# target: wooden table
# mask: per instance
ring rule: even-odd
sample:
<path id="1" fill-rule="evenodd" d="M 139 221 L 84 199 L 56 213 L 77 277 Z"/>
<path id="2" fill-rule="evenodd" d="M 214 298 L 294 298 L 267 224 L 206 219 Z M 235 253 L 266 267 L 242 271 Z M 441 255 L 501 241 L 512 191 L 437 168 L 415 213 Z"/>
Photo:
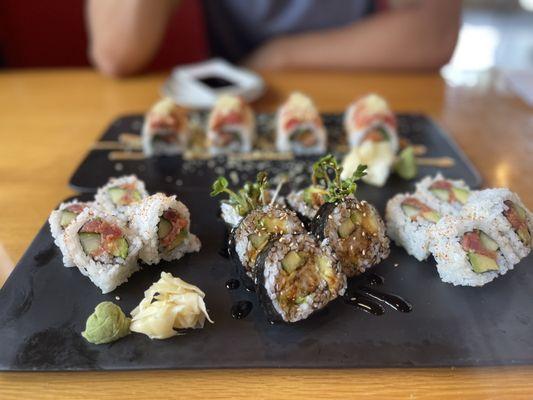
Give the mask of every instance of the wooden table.
<path id="1" fill-rule="evenodd" d="M 104 78 L 89 70 L 55 70 L 0 73 L 0 286 L 7 276 L 9 264 L 18 260 L 55 205 L 73 192 L 67 185 L 68 179 L 89 148 L 109 122 L 119 114 L 146 110 L 157 98 L 164 74 L 119 81 Z M 348 399 L 363 395 L 383 399 L 411 398 L 458 399 L 483 398 L 533 398 L 533 367 L 465 369 L 299 370 L 164 371 L 119 373 L 0 373 L 0 400 L 21 398 L 74 399 L 162 398 L 171 394 L 185 398 L 287 398 L 291 399 L 330 398 Z M 256 109 L 271 110 L 295 88 L 308 93 L 323 111 L 340 111 L 355 97 L 374 91 L 386 97 L 396 111 L 423 112 L 433 117 L 450 133 L 481 172 L 487 186 L 506 186 L 518 192 L 530 209 L 533 205 L 533 184 L 531 155 L 533 151 L 533 112 L 525 104 L 501 91 L 498 75 L 489 75 L 482 85 L 469 88 L 448 86 L 437 74 L 362 74 L 311 72 L 265 73 L 269 92 L 255 105 Z"/>

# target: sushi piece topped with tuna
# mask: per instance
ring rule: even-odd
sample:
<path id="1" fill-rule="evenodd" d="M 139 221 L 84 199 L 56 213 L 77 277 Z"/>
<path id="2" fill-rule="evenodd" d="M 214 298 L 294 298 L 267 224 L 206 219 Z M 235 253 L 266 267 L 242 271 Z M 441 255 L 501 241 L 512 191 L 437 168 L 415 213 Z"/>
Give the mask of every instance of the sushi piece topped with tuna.
<path id="1" fill-rule="evenodd" d="M 317 178 L 325 180 L 328 192 L 325 196 L 325 203 L 320 207 L 315 218 L 311 223 L 312 231 L 318 239 L 331 246 L 339 261 L 345 274 L 349 277 L 358 275 L 389 256 L 389 241 L 385 232 L 385 226 L 377 210 L 370 203 L 356 199 L 354 195 L 357 186 L 356 181 L 360 179 L 365 173 L 366 166 L 360 165 L 351 177 L 342 181 L 340 177 L 342 169 L 332 155 L 323 158 L 317 166 Z"/>
<path id="2" fill-rule="evenodd" d="M 276 146 L 279 152 L 291 152 L 297 155 L 305 155 L 322 154 L 326 151 L 327 143 L 327 137 L 320 114 L 309 97 L 299 92 L 294 92 L 290 96 L 286 103 L 282 105 L 277 114 Z"/>
<path id="3" fill-rule="evenodd" d="M 433 204 L 435 204 L 435 208 L 442 214 L 458 214 L 463 206 L 467 203 L 468 199 L 471 194 L 470 188 L 461 180 L 453 180 L 445 178 L 442 174 L 438 173 L 435 177 L 426 177 L 416 184 L 416 194 L 426 199 Z"/>
<path id="4" fill-rule="evenodd" d="M 188 122 L 187 111 L 175 104 L 172 99 L 167 97 L 157 102 L 150 110 L 145 117 L 144 124 L 142 130 L 142 141 L 143 151 L 147 157 L 161 155 L 173 155 L 180 154 L 185 151 L 191 135 Z"/>
<path id="5" fill-rule="evenodd" d="M 219 154 L 239 152 L 247 152 L 251 151 L 255 137 L 255 118 L 252 110 L 241 97 L 230 95 L 222 95 L 218 99 L 209 117 L 207 129 L 207 145 L 211 154 L 215 155 Z"/>

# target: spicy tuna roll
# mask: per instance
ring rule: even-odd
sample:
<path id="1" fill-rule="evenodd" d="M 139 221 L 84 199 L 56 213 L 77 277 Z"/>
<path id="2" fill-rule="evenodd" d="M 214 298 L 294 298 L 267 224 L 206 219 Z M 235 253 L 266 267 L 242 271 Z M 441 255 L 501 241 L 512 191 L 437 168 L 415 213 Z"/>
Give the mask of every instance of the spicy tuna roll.
<path id="1" fill-rule="evenodd" d="M 181 154 L 186 149 L 190 136 L 190 131 L 188 125 L 188 119 L 186 110 L 180 107 L 170 98 L 164 98 L 155 104 L 150 110 L 145 117 L 142 132 L 142 144 L 144 153 L 148 156 L 167 155 Z"/>
<path id="2" fill-rule="evenodd" d="M 240 97 L 232 95 L 223 95 L 218 98 L 213 109 L 210 114 L 207 129 L 207 143 L 210 153 L 215 155 L 220 154 L 236 152 L 247 152 L 251 151 L 255 137 L 255 118 L 252 110 Z"/>
<path id="3" fill-rule="evenodd" d="M 257 286 L 261 302 L 270 319 L 274 321 L 296 322 L 307 318 L 315 311 L 324 307 L 332 300 L 344 294 L 346 287 L 346 277 L 341 271 L 340 265 L 328 245 L 320 245 L 308 232 L 294 235 L 284 235 L 271 241 L 260 254 L 257 261 Z"/>
<path id="4" fill-rule="evenodd" d="M 105 186 L 99 188 L 95 196 L 95 200 L 99 207 L 112 214 L 124 219 L 128 218 L 131 212 L 142 200 L 148 196 L 144 182 L 140 180 L 134 175 L 111 178 Z"/>
<path id="5" fill-rule="evenodd" d="M 176 200 L 176 196 L 168 196 L 158 193 L 143 200 L 132 215 L 131 225 L 141 237 L 143 244 L 139 257 L 147 264 L 157 264 L 162 259 L 168 261 L 180 259 L 184 254 L 199 251 L 201 246 L 200 240 L 194 234 L 190 233 L 190 212 L 182 202 Z"/>
<path id="6" fill-rule="evenodd" d="M 112 291 L 127 280 L 134 272 L 138 270 L 137 257 L 142 245 L 141 241 L 136 235 L 121 219 L 99 210 L 92 208 L 86 208 L 65 230 L 65 243 L 69 255 L 82 274 L 86 275 L 91 281 L 105 293 Z"/>
<path id="7" fill-rule="evenodd" d="M 435 177 L 426 177 L 416 184 L 416 194 L 428 199 L 441 214 L 458 214 L 463 206 L 466 204 L 471 193 L 470 188 L 461 180 L 456 180 L 446 179 L 442 174 L 438 173 Z"/>
<path id="8" fill-rule="evenodd" d="M 432 234 L 431 231 L 442 216 L 423 199 L 415 195 L 407 194 L 398 194 L 389 200 L 387 204 L 385 216 L 388 236 L 395 241 L 397 245 L 404 247 L 408 254 L 413 256 L 420 261 L 425 260 L 429 255 L 429 245 Z"/>
<path id="9" fill-rule="evenodd" d="M 298 218 L 295 213 L 287 209 L 276 204 L 264 206 L 250 211 L 241 221 L 233 231 L 232 234 L 230 249 L 234 260 L 242 269 L 245 274 L 255 282 L 255 264 L 257 256 L 267 244 L 271 237 L 276 235 L 302 233 L 305 231 L 303 224 Z"/>
<path id="10" fill-rule="evenodd" d="M 306 155 L 321 154 L 326 151 L 327 141 L 327 137 L 321 117 L 311 99 L 302 93 L 296 92 L 291 94 L 288 100 L 279 110 L 277 115 L 276 146 L 279 152 L 292 152 L 297 155 Z"/>
<path id="11" fill-rule="evenodd" d="M 430 250 L 437 264 L 437 270 L 442 281 L 455 285 L 472 286 L 481 286 L 491 281 L 501 274 L 505 274 L 508 270 L 513 268 L 513 264 L 505 257 L 501 247 L 505 245 L 504 237 L 492 231 L 490 222 L 449 215 L 443 218 L 437 223 L 430 246 Z"/>
<path id="12" fill-rule="evenodd" d="M 91 203 L 80 202 L 76 200 L 70 202 L 62 203 L 57 210 L 52 211 L 48 221 L 50 226 L 51 232 L 54 239 L 54 243 L 59 247 L 63 256 L 63 262 L 66 267 L 75 267 L 74 263 L 72 259 L 69 255 L 64 240 L 64 231 L 76 218 L 85 208 L 93 206 Z"/>
<path id="13" fill-rule="evenodd" d="M 514 263 L 518 263 L 521 259 L 525 257 L 530 253 L 532 244 L 533 220 L 533 215 L 525 206 L 517 195 L 507 189 L 499 188 L 495 189 L 488 189 L 476 192 L 471 195 L 461 214 L 473 219 L 482 220 L 490 227 L 491 231 L 502 235 L 507 245 L 502 245 L 502 250 L 509 260 Z"/>

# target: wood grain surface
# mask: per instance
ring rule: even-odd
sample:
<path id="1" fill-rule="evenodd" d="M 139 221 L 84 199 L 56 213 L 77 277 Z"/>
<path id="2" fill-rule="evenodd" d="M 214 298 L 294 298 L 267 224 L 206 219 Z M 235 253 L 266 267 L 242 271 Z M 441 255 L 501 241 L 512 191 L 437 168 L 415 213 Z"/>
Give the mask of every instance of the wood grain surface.
<path id="1" fill-rule="evenodd" d="M 87 151 L 109 122 L 119 114 L 144 111 L 156 100 L 165 75 L 155 75 L 118 81 L 104 78 L 91 70 L 0 72 L 0 286 L 8 276 L 12 263 L 18 260 L 55 205 L 74 192 L 67 187 L 68 179 Z M 347 399 L 359 397 L 386 399 L 416 399 L 533 398 L 533 367 L 511 367 L 507 368 L 447 369 L 317 370 L 242 370 L 69 373 L 0 373 L 0 399 L 66 399 L 175 398 L 202 399 L 228 398 Z M 488 75 L 475 87 L 455 87 L 447 84 L 436 74 L 360 74 L 300 71 L 264 74 L 269 91 L 254 106 L 256 110 L 274 110 L 290 91 L 297 89 L 310 94 L 322 111 L 342 111 L 351 99 L 372 91 L 385 96 L 395 111 L 427 113 L 451 134 L 480 171 L 487 186 L 504 186 L 518 192 L 530 209 L 533 205 L 532 155 L 533 151 L 533 111 L 520 101 L 505 92 L 497 74 Z"/>

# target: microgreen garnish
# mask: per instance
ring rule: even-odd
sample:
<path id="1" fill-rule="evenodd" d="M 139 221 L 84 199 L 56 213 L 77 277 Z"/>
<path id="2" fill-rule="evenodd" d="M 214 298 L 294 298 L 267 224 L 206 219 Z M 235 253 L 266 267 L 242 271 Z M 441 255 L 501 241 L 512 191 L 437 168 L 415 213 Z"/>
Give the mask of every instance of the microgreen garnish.
<path id="1" fill-rule="evenodd" d="M 212 186 L 212 191 L 210 195 L 213 197 L 223 193 L 227 193 L 229 197 L 227 202 L 234 207 L 240 216 L 244 216 L 257 207 L 267 204 L 268 200 L 265 196 L 268 185 L 268 177 L 266 172 L 262 171 L 257 174 L 256 183 L 246 182 L 243 187 L 236 192 L 230 189 L 229 188 L 229 184 L 226 178 L 222 176 L 216 179 Z"/>
<path id="2" fill-rule="evenodd" d="M 362 178 L 366 173 L 367 166 L 360 164 L 350 178 L 342 180 L 341 175 L 343 168 L 338 163 L 334 156 L 330 154 L 323 157 L 313 165 L 313 170 L 312 181 L 314 186 L 318 186 L 321 183 L 328 192 L 324 195 L 324 200 L 329 203 L 341 200 L 350 195 L 355 193 L 357 186 L 356 181 Z"/>

